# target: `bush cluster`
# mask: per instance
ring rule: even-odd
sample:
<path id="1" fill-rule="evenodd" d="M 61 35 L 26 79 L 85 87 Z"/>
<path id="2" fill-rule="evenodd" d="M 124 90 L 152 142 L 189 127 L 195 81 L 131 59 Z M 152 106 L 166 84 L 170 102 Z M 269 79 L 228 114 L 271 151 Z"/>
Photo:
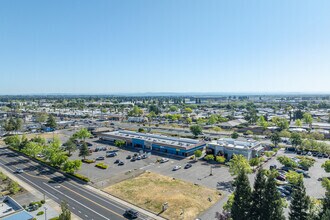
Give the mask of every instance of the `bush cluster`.
<path id="1" fill-rule="evenodd" d="M 97 167 L 101 169 L 107 169 L 108 167 L 109 166 L 103 163 L 99 163 L 94 166 Z"/>
<path id="2" fill-rule="evenodd" d="M 72 174 L 73 176 L 86 182 L 89 182 L 91 180 L 89 178 L 83 175 L 79 174 L 75 173 L 77 174 Z"/>

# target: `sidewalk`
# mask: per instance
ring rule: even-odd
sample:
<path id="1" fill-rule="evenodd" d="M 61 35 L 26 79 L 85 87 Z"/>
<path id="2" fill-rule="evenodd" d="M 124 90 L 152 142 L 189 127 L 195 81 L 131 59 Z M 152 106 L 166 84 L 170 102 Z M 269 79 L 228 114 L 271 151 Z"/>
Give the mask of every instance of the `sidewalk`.
<path id="1" fill-rule="evenodd" d="M 143 214 L 152 218 L 156 220 L 165 220 L 165 218 L 164 218 L 146 210 L 138 207 L 132 204 L 120 199 L 105 192 L 101 190 L 100 190 L 88 185 L 85 186 L 85 187 L 94 192 L 102 195 L 109 198 L 110 199 L 118 203 L 126 206 L 130 208 L 134 209 Z"/>
<path id="2" fill-rule="evenodd" d="M 9 172 L 0 166 L 0 171 L 10 178 L 12 180 L 16 182 L 27 191 L 40 200 L 44 199 L 44 195 L 40 192 L 24 181 L 18 178 L 13 174 Z M 61 210 L 60 205 L 51 199 L 47 197 L 45 201 L 45 207 L 48 209 L 47 213 L 47 218 L 49 218 L 57 216 L 61 213 Z M 35 216 L 36 213 L 40 211 L 44 211 L 43 207 L 32 213 L 37 219 L 44 219 L 44 215 L 39 216 Z M 80 218 L 73 213 L 71 213 L 72 219 L 73 220 L 81 220 L 81 218 Z"/>

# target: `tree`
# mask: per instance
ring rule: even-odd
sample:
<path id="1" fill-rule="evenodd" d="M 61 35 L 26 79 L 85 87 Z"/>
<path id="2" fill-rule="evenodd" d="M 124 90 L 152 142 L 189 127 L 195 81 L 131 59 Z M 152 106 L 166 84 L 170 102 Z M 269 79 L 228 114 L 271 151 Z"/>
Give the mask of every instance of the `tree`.
<path id="1" fill-rule="evenodd" d="M 66 201 L 62 201 L 61 204 L 61 209 L 62 213 L 59 216 L 59 220 L 71 220 L 71 211 L 69 209 L 68 205 Z"/>
<path id="2" fill-rule="evenodd" d="M 234 199 L 231 210 L 231 216 L 233 220 L 244 220 L 248 218 L 249 213 L 250 209 L 251 195 L 251 190 L 249 181 L 244 169 L 239 172 L 237 177 L 235 178 L 234 185 L 235 189 L 234 194 Z"/>
<path id="3" fill-rule="evenodd" d="M 173 112 L 177 112 L 178 110 L 179 109 L 175 106 L 170 106 L 170 111 Z"/>
<path id="4" fill-rule="evenodd" d="M 330 189 L 327 189 L 326 194 L 325 192 L 325 197 L 322 203 L 322 211 L 320 215 L 321 216 L 321 220 L 328 220 L 329 218 L 326 218 L 329 216 L 330 217 Z M 328 181 L 330 182 L 329 179 Z"/>
<path id="5" fill-rule="evenodd" d="M 46 126 L 54 130 L 57 128 L 57 124 L 54 116 L 50 114 L 48 117 L 46 124 Z"/>
<path id="6" fill-rule="evenodd" d="M 153 112 L 157 115 L 159 115 L 161 112 L 160 108 L 155 105 L 150 105 L 149 108 L 149 112 Z"/>
<path id="7" fill-rule="evenodd" d="M 193 123 L 192 122 L 192 119 L 189 117 L 186 118 L 186 123 L 189 124 Z"/>
<path id="8" fill-rule="evenodd" d="M 265 212 L 264 207 L 265 209 L 265 203 L 268 203 L 266 202 L 264 197 L 266 185 L 266 179 L 264 170 L 260 169 L 257 174 L 255 180 L 254 185 L 254 189 L 252 193 L 251 199 L 252 205 L 251 203 L 251 208 L 249 213 L 249 217 L 246 219 L 257 220 L 262 220 L 267 219 L 267 216 L 264 216 Z"/>
<path id="9" fill-rule="evenodd" d="M 237 132 L 233 132 L 231 135 L 231 138 L 236 139 L 240 136 L 239 135 Z"/>
<path id="10" fill-rule="evenodd" d="M 260 116 L 257 122 L 257 124 L 263 128 L 263 130 L 266 130 L 268 126 L 268 122 L 265 120 L 264 116 Z"/>
<path id="11" fill-rule="evenodd" d="M 297 167 L 297 163 L 290 158 L 286 156 L 278 156 L 277 159 L 282 165 L 289 167 Z"/>
<path id="12" fill-rule="evenodd" d="M 115 142 L 115 146 L 120 147 L 124 146 L 126 143 L 126 141 L 122 140 L 116 140 Z"/>
<path id="13" fill-rule="evenodd" d="M 290 140 L 293 146 L 296 147 L 301 145 L 302 143 L 302 139 L 300 134 L 295 132 L 291 134 L 291 136 Z"/>
<path id="14" fill-rule="evenodd" d="M 202 134 L 202 127 L 198 125 L 192 125 L 191 127 L 190 125 L 190 130 L 192 134 L 196 137 L 201 134 Z"/>
<path id="15" fill-rule="evenodd" d="M 288 120 L 284 119 L 286 118 L 273 117 L 272 120 L 273 123 L 278 127 L 279 127 L 280 130 L 284 130 L 289 128 L 289 124 Z"/>
<path id="16" fill-rule="evenodd" d="M 254 167 L 259 165 L 260 163 L 260 158 L 256 157 L 249 160 L 249 162 L 250 166 Z"/>
<path id="17" fill-rule="evenodd" d="M 26 145 L 26 147 L 22 149 L 23 152 L 30 156 L 35 158 L 38 154 L 42 152 L 43 148 L 44 147 L 39 144 L 40 143 L 32 142 L 28 142 Z"/>
<path id="18" fill-rule="evenodd" d="M 44 123 L 47 119 L 48 117 L 46 113 L 37 113 L 35 117 L 35 120 L 39 123 Z"/>
<path id="19" fill-rule="evenodd" d="M 128 116 L 140 116 L 144 113 L 143 112 L 139 107 L 135 105 L 132 110 L 128 112 Z"/>
<path id="20" fill-rule="evenodd" d="M 311 115 L 311 114 L 306 112 L 306 113 L 303 114 L 303 119 L 305 123 L 309 125 L 310 129 L 312 126 L 313 119 Z"/>
<path id="21" fill-rule="evenodd" d="M 81 160 L 70 160 L 66 161 L 63 165 L 63 168 L 62 168 L 64 172 L 70 173 L 72 174 L 76 171 L 80 169 L 82 164 Z"/>
<path id="22" fill-rule="evenodd" d="M 242 155 L 238 155 L 234 154 L 232 159 L 229 162 L 229 171 L 231 174 L 232 175 L 237 175 L 241 172 L 248 173 L 252 173 L 252 170 L 250 165 L 246 158 Z"/>
<path id="23" fill-rule="evenodd" d="M 304 186 L 303 183 L 303 178 L 301 177 L 296 185 L 293 190 L 291 204 L 290 203 L 290 208 L 289 219 L 292 220 L 308 220 L 309 215 L 308 214 L 310 204 L 310 200 L 308 196 L 306 195 L 306 191 Z"/>
<path id="24" fill-rule="evenodd" d="M 293 171 L 290 170 L 286 175 L 286 177 L 287 181 L 291 184 L 296 185 L 299 183 L 300 179 L 304 178 L 303 177 L 302 174 L 298 174 L 297 172 Z"/>
<path id="25" fill-rule="evenodd" d="M 324 169 L 328 174 L 330 171 L 330 160 L 325 161 L 322 165 L 322 169 L 323 167 Z"/>
<path id="26" fill-rule="evenodd" d="M 281 138 L 278 132 L 274 132 L 271 136 L 270 138 L 272 143 L 273 143 L 276 148 L 281 141 Z"/>
<path id="27" fill-rule="evenodd" d="M 21 140 L 19 136 L 17 135 L 13 135 L 15 136 L 9 136 L 4 139 L 5 144 L 16 149 L 18 149 L 21 144 Z"/>
<path id="28" fill-rule="evenodd" d="M 202 151 L 200 150 L 196 150 L 194 153 L 196 159 L 201 157 L 202 155 Z"/>
<path id="29" fill-rule="evenodd" d="M 184 109 L 184 112 L 187 113 L 192 113 L 192 109 L 188 107 Z"/>
<path id="30" fill-rule="evenodd" d="M 284 220 L 285 218 L 283 212 L 283 204 L 279 193 L 276 187 L 276 179 L 275 181 L 276 172 L 271 172 L 268 177 L 266 183 L 264 194 L 264 201 L 268 201 L 264 203 L 264 205 L 263 210 L 267 220 Z"/>
<path id="31" fill-rule="evenodd" d="M 301 119 L 297 119 L 295 122 L 295 124 L 297 127 L 301 127 L 302 126 L 302 122 Z"/>
<path id="32" fill-rule="evenodd" d="M 90 152 L 89 151 L 86 143 L 83 143 L 83 144 L 80 149 L 79 153 L 79 157 L 83 157 L 83 159 L 85 159 L 87 155 L 88 157 L 90 154 Z"/>
<path id="33" fill-rule="evenodd" d="M 81 129 L 74 134 L 73 135 L 74 138 L 77 138 L 83 140 L 84 143 L 86 138 L 90 138 L 92 136 L 90 132 L 85 128 L 83 128 Z"/>
<path id="34" fill-rule="evenodd" d="M 212 125 L 216 123 L 217 121 L 217 116 L 215 115 L 211 115 L 208 120 L 208 124 Z"/>
<path id="35" fill-rule="evenodd" d="M 68 153 L 70 156 L 72 153 L 73 152 L 77 150 L 77 145 L 73 142 L 71 138 L 67 141 L 67 142 L 62 145 L 64 145 L 64 149 L 69 152 Z"/>
<path id="36" fill-rule="evenodd" d="M 298 163 L 298 164 L 304 168 L 308 169 L 314 165 L 315 161 L 315 159 L 307 157 L 301 157 Z"/>

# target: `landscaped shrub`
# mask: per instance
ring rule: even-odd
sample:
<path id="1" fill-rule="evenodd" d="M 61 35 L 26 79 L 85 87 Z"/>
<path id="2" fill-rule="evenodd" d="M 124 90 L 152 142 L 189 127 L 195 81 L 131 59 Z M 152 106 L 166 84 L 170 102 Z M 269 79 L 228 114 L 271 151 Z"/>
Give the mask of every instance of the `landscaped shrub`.
<path id="1" fill-rule="evenodd" d="M 81 160 L 83 163 L 87 163 L 90 164 L 95 162 L 95 160 L 89 159 L 83 159 Z"/>
<path id="2" fill-rule="evenodd" d="M 35 215 L 39 216 L 44 214 L 44 211 L 40 211 Z"/>
<path id="3" fill-rule="evenodd" d="M 108 167 L 109 166 L 103 163 L 99 163 L 94 166 L 102 169 L 107 169 Z"/>
<path id="4" fill-rule="evenodd" d="M 86 182 L 89 182 L 91 180 L 89 178 L 80 174 L 71 174 L 74 176 Z"/>
<path id="5" fill-rule="evenodd" d="M 54 218 L 50 218 L 49 220 L 59 220 L 59 217 L 52 217 Z"/>

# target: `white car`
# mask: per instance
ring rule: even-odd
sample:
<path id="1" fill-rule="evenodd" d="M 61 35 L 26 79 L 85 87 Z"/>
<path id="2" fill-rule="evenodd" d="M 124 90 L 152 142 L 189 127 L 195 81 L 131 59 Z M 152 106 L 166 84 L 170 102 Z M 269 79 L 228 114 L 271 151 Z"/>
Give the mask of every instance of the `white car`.
<path id="1" fill-rule="evenodd" d="M 181 169 L 181 166 L 179 165 L 177 165 L 171 170 L 175 171 Z"/>
<path id="2" fill-rule="evenodd" d="M 23 173 L 24 171 L 25 170 L 19 168 L 17 169 L 16 169 L 15 173 Z"/>
<path id="3" fill-rule="evenodd" d="M 166 158 L 162 158 L 160 161 L 160 163 L 164 163 L 169 161 L 170 160 Z"/>

